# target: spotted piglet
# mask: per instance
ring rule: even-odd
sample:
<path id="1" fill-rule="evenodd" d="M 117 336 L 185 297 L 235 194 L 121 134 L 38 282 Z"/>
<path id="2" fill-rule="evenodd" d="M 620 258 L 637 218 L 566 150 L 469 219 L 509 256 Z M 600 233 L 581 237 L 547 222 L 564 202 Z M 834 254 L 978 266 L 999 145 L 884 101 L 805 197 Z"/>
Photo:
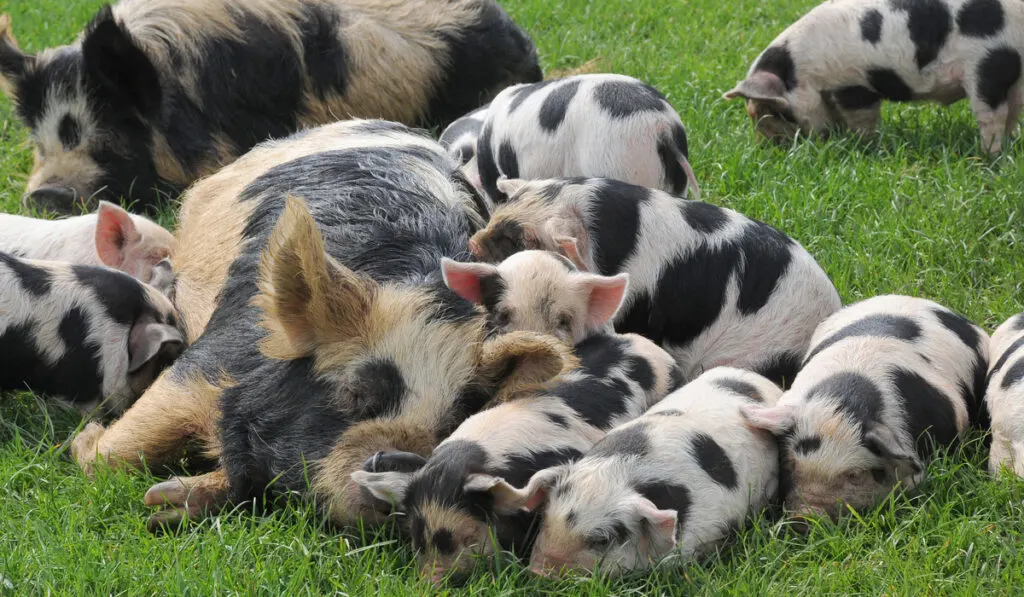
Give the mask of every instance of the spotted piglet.
<path id="1" fill-rule="evenodd" d="M 628 273 L 629 282 L 624 303 L 613 318 L 616 331 L 642 334 L 658 343 L 675 356 L 687 380 L 712 367 L 726 365 L 755 370 L 778 382 L 792 379 L 817 325 L 841 307 L 839 296 L 824 270 L 802 246 L 778 230 L 728 209 L 697 201 L 683 201 L 667 193 L 608 179 L 578 179 L 539 181 L 504 180 L 498 183 L 512 199 L 497 209 L 486 227 L 470 239 L 470 250 L 480 261 L 499 262 L 520 251 L 534 249 L 563 252 L 582 270 L 608 276 Z"/>
<path id="2" fill-rule="evenodd" d="M 446 285 L 465 299 L 484 306 L 493 327 L 500 333 L 515 331 L 529 331 L 552 335 L 574 346 L 593 334 L 613 332 L 610 323 L 621 305 L 628 287 L 628 273 L 608 277 L 579 271 L 569 259 L 553 252 L 530 250 L 513 254 L 498 265 L 483 263 L 462 263 L 447 259 L 442 261 L 442 271 Z"/>
<path id="3" fill-rule="evenodd" d="M 534 538 L 534 517 L 515 506 L 502 507 L 502 499 L 540 470 L 577 459 L 611 428 L 635 418 L 681 384 L 680 376 L 671 357 L 648 340 L 638 336 L 596 335 L 575 348 L 582 366 L 568 374 L 549 392 L 521 397 L 474 415 L 437 447 L 428 461 L 408 453 L 382 453 L 367 461 L 366 470 L 354 473 L 351 478 L 379 499 L 405 510 L 412 542 L 419 553 L 420 573 L 436 583 L 447 577 L 459 580 L 471 569 L 476 559 L 492 557 L 497 547 L 525 555 Z"/>
<path id="4" fill-rule="evenodd" d="M 750 406 L 743 411 L 751 424 L 778 435 L 784 451 L 784 474 L 792 483 L 785 497 L 786 507 L 800 520 L 824 515 L 835 518 L 849 506 L 858 510 L 875 507 L 898 485 L 911 490 L 923 481 L 925 463 L 938 449 L 952 445 L 967 427 L 972 414 L 980 413 L 988 356 L 988 338 L 981 329 L 945 307 L 924 299 L 890 295 L 872 298 L 850 306 L 826 320 L 815 333 L 802 370 L 776 406 Z"/>
<path id="5" fill-rule="evenodd" d="M 992 440 L 988 469 L 994 474 L 998 474 L 1001 467 L 1005 467 L 1024 478 L 1024 312 L 1011 318 L 1000 326 L 993 335 L 990 342 L 992 363 L 988 378 L 988 386 L 985 399 L 991 416 Z"/>
<path id="6" fill-rule="evenodd" d="M 579 461 L 539 471 L 521 491 L 510 488 L 497 494 L 496 507 L 543 512 L 541 527 L 529 562 L 532 572 L 549 577 L 572 571 L 618 574 L 650 567 L 674 553 L 686 559 L 708 552 L 722 542 L 732 530 L 744 526 L 748 516 L 763 509 L 774 496 L 778 482 L 778 458 L 776 442 L 769 434 L 746 425 L 739 409 L 749 404 L 773 405 L 782 392 L 775 384 L 753 372 L 723 367 L 710 370 L 657 404 L 638 419 L 612 430 Z"/>
<path id="7" fill-rule="evenodd" d="M 699 198 L 699 188 L 690 165 L 686 132 L 679 116 L 659 91 L 631 77 L 611 74 L 583 74 L 561 79 L 509 87 L 496 96 L 486 112 L 476 145 L 476 159 L 465 166 L 465 175 L 495 203 L 503 203 L 508 197 L 496 184 L 500 177 L 531 179 L 586 177 L 604 177 L 664 190 L 676 195 L 685 195 L 688 185 Z"/>
<path id="8" fill-rule="evenodd" d="M 489 103 L 452 122 L 442 133 L 439 138 L 439 142 L 453 159 L 464 165 L 471 161 L 476 156 L 477 141 L 488 113 Z"/>
<path id="9" fill-rule="evenodd" d="M 33 390 L 68 401 L 85 414 L 99 407 L 102 414 L 120 414 L 152 383 L 157 376 L 183 350 L 183 340 L 172 305 L 163 294 L 121 272 L 107 268 L 21 259 L 0 251 L 0 390 Z"/>
<path id="10" fill-rule="evenodd" d="M 753 64 L 746 78 L 725 94 L 726 98 L 745 97 L 748 112 L 760 132 L 770 138 L 791 138 L 796 132 L 821 133 L 842 124 L 859 133 L 871 134 L 877 127 L 882 99 L 896 101 L 933 100 L 948 104 L 967 97 L 979 123 L 983 149 L 997 154 L 1017 124 L 1023 100 L 1021 53 L 1024 49 L 1024 5 L 1018 0 L 835 0 L 820 4 L 778 36 Z"/>

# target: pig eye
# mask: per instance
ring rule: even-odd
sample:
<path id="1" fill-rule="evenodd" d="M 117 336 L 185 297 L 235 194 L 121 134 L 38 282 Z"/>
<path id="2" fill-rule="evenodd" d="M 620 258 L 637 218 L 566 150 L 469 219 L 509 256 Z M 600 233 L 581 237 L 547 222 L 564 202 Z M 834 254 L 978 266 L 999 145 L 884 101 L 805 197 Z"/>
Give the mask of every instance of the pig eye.
<path id="1" fill-rule="evenodd" d="M 559 330 L 566 332 L 571 331 L 572 327 L 572 319 L 570 315 L 566 314 L 562 314 L 558 319 L 558 323 L 557 323 Z"/>
<path id="2" fill-rule="evenodd" d="M 511 321 L 511 315 L 510 311 L 506 308 L 501 308 L 495 313 L 494 320 L 494 324 L 496 327 L 503 328 L 507 327 Z"/>
<path id="3" fill-rule="evenodd" d="M 611 544 L 612 538 L 609 534 L 601 532 L 603 533 L 595 533 L 586 537 L 585 542 L 589 549 L 597 551 L 606 550 Z"/>

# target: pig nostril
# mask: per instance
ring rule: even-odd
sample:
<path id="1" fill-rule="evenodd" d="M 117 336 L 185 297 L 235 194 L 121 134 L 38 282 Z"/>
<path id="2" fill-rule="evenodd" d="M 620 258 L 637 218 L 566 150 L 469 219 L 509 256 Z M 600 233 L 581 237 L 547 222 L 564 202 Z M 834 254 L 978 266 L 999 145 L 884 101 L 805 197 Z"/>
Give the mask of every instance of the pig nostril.
<path id="1" fill-rule="evenodd" d="M 40 209 L 67 213 L 73 209 L 76 197 L 76 193 L 74 189 L 69 187 L 44 187 L 35 190 L 26 196 L 25 201 L 26 205 Z"/>

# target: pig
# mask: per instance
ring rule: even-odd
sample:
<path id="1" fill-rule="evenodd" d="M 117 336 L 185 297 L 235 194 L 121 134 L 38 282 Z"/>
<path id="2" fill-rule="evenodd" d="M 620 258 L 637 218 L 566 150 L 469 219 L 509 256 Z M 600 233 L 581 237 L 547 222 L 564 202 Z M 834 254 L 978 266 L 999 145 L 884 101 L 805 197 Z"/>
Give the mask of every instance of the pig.
<path id="1" fill-rule="evenodd" d="M 775 406 L 748 406 L 743 412 L 750 424 L 777 435 L 784 451 L 784 478 L 789 480 L 784 503 L 794 519 L 797 530 L 805 530 L 810 519 L 836 518 L 848 508 L 862 511 L 876 506 L 898 486 L 912 491 L 925 479 L 925 464 L 939 449 L 954 445 L 981 405 L 989 354 L 988 335 L 964 317 L 928 299 L 885 294 L 850 305 L 823 322 L 815 333 L 803 365 L 790 388 Z"/>
<path id="2" fill-rule="evenodd" d="M 496 209 L 486 227 L 471 238 L 470 250 L 479 261 L 499 262 L 520 251 L 530 249 L 560 251 L 584 271 L 610 276 L 629 273 L 627 297 L 613 319 L 616 331 L 641 334 L 654 340 L 675 356 L 687 380 L 703 371 L 721 365 L 752 369 L 779 383 L 792 380 L 816 326 L 841 307 L 839 295 L 823 269 L 803 247 L 780 231 L 731 210 L 698 201 L 685 201 L 663 192 L 608 179 L 571 179 L 543 181 L 508 180 L 499 182 L 511 201 Z"/>
<path id="3" fill-rule="evenodd" d="M 536 473 L 522 489 L 503 484 L 494 499 L 495 508 L 542 512 L 542 523 L 530 557 L 530 571 L 549 578 L 571 572 L 597 572 L 610 576 L 649 568 L 673 554 L 685 561 L 711 551 L 773 500 L 778 486 L 778 448 L 771 434 L 747 426 L 740 410 L 753 404 L 772 406 L 783 392 L 774 383 L 753 372 L 725 367 L 713 368 L 663 399 L 636 420 L 614 428 L 578 461 L 549 468 Z"/>
<path id="4" fill-rule="evenodd" d="M 35 164 L 22 201 L 60 213 L 101 198 L 125 198 L 148 210 L 240 156 L 259 142 L 344 118 L 383 118 L 417 126 L 442 126 L 479 105 L 510 84 L 540 80 L 542 76 L 533 43 L 492 0 L 123 0 L 100 8 L 76 42 L 32 55 L 20 50 L 12 34 L 10 17 L 0 17 L 0 87 L 7 93 L 36 145 Z"/>
<path id="5" fill-rule="evenodd" d="M 1022 103 L 1021 54 L 1024 49 L 1024 6 L 1013 0 L 835 0 L 820 4 L 779 35 L 758 57 L 743 80 L 725 94 L 725 99 L 745 98 L 748 114 L 756 122 L 757 130 L 769 139 L 784 140 L 798 134 L 821 134 L 843 126 L 859 134 L 873 134 L 878 124 L 882 100 L 899 101 L 935 100 L 947 105 L 968 97 L 980 128 L 982 149 L 997 155 L 1018 123 Z"/>
<path id="6" fill-rule="evenodd" d="M 0 390 L 32 390 L 67 402 L 84 414 L 96 413 L 100 416 L 115 416 L 125 411 L 183 350 L 183 339 L 172 304 L 163 294 L 124 273 L 107 268 L 50 261 L 24 259 L 0 251 L 0 356 Z"/>
<path id="7" fill-rule="evenodd" d="M 553 338 L 524 332 L 491 337 L 482 311 L 445 288 L 439 267 L 442 256 L 464 260 L 469 236 L 484 220 L 457 166 L 436 142 L 395 122 L 344 121 L 266 143 L 191 189 L 181 209 L 175 301 L 193 315 L 186 328 L 198 338 L 120 419 L 109 426 L 87 425 L 74 439 L 71 450 L 76 462 L 89 474 L 100 461 L 119 468 L 156 467 L 180 459 L 185 447 L 219 465 L 211 473 L 162 481 L 148 491 L 143 501 L 157 508 L 149 522 L 154 530 L 214 511 L 225 505 L 293 491 L 314 499 L 329 522 L 340 527 L 361 523 L 371 527 L 386 518 L 349 478 L 377 451 L 406 451 L 428 456 L 435 445 L 490 400 L 543 385 L 574 365 L 573 353 Z"/>
<path id="8" fill-rule="evenodd" d="M 528 250 L 513 254 L 497 266 L 486 263 L 462 263 L 446 259 L 442 261 L 442 271 L 446 285 L 460 296 L 485 308 L 492 326 L 499 333 L 520 330 L 548 334 L 574 345 L 597 333 L 613 333 L 610 323 L 622 304 L 628 285 L 629 275 L 603 276 L 579 271 L 568 258 L 549 251 Z"/>
<path id="9" fill-rule="evenodd" d="M 1024 348 L 1024 312 L 1011 318 L 998 327 L 991 338 L 991 365 L 985 398 L 991 418 L 992 439 L 988 467 L 993 476 L 999 474 L 1001 468 L 1005 467 L 1024 478 Z"/>
<path id="10" fill-rule="evenodd" d="M 517 398 L 481 412 L 467 419 L 415 470 L 396 472 L 387 462 L 398 458 L 407 463 L 416 455 L 400 454 L 381 455 L 366 464 L 369 471 L 353 472 L 353 479 L 385 504 L 396 504 L 405 514 L 406 529 L 419 556 L 421 576 L 439 584 L 443 579 L 462 581 L 478 559 L 493 557 L 496 548 L 528 554 L 536 521 L 531 514 L 515 509 L 494 508 L 501 493 L 525 484 L 537 471 L 576 460 L 609 430 L 637 417 L 682 383 L 673 358 L 650 341 L 638 336 L 597 335 L 578 345 L 576 352 L 582 364 L 548 391 Z"/>
<path id="11" fill-rule="evenodd" d="M 0 214 L 0 250 L 26 259 L 64 261 L 83 265 L 106 266 L 118 269 L 145 283 L 152 284 L 163 272 L 156 265 L 169 259 L 176 247 L 175 238 L 170 232 L 145 217 L 131 214 L 114 204 L 101 200 L 97 213 L 57 220 L 36 219 L 9 214 Z M 169 292 L 168 279 L 158 280 L 161 292 Z"/>
<path id="12" fill-rule="evenodd" d="M 683 196 L 689 187 L 699 199 L 699 188 L 690 164 L 686 132 L 678 114 L 659 91 L 631 77 L 611 74 L 584 74 L 561 79 L 509 87 L 496 96 L 487 110 L 476 144 L 476 156 L 463 167 L 467 177 L 495 204 L 503 203 L 509 198 L 496 184 L 499 178 L 541 179 L 583 177 L 603 177 L 657 189 Z"/>
<path id="13" fill-rule="evenodd" d="M 486 104 L 452 122 L 442 133 L 439 138 L 439 142 L 448 152 L 451 157 L 464 166 L 475 157 L 477 141 L 490 104 Z"/>

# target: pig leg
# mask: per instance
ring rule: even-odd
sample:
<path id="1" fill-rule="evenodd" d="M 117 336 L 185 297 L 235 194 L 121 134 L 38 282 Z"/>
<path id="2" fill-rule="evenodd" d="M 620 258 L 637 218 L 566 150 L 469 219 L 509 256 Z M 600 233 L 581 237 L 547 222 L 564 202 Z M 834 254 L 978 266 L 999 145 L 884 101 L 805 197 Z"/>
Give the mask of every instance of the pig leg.
<path id="1" fill-rule="evenodd" d="M 987 57 L 980 64 L 973 75 L 966 83 L 973 111 L 979 124 L 982 150 L 996 156 L 1001 152 L 1004 139 L 1015 123 L 1020 111 L 1021 94 L 1020 67 L 1018 61 L 1016 72 L 1004 69 L 995 69 Z"/>
<path id="2" fill-rule="evenodd" d="M 201 440 L 209 455 L 214 458 L 220 450 L 217 443 L 216 424 L 219 417 L 218 400 L 221 389 L 203 379 L 173 380 L 169 370 L 164 372 L 133 406 L 117 421 L 107 428 L 95 422 L 89 423 L 74 439 L 70 448 L 72 457 L 87 474 L 91 475 L 97 462 L 104 461 L 110 466 L 126 468 L 140 468 L 144 462 L 150 467 L 172 462 L 182 456 L 186 444 L 193 438 Z"/>
<path id="3" fill-rule="evenodd" d="M 151 487 L 144 496 L 144 503 L 148 506 L 157 506 L 161 508 L 148 520 L 148 528 L 152 533 L 164 528 L 174 528 L 189 520 L 196 520 L 220 510 L 228 501 L 228 480 L 222 468 L 210 473 L 193 477 L 176 477 Z"/>
<path id="4" fill-rule="evenodd" d="M 1013 138 L 1016 128 L 1018 124 L 1024 102 L 1024 81 L 1014 86 L 1009 95 L 1007 100 L 1008 108 L 1005 134 L 1004 138 L 1008 140 Z"/>

